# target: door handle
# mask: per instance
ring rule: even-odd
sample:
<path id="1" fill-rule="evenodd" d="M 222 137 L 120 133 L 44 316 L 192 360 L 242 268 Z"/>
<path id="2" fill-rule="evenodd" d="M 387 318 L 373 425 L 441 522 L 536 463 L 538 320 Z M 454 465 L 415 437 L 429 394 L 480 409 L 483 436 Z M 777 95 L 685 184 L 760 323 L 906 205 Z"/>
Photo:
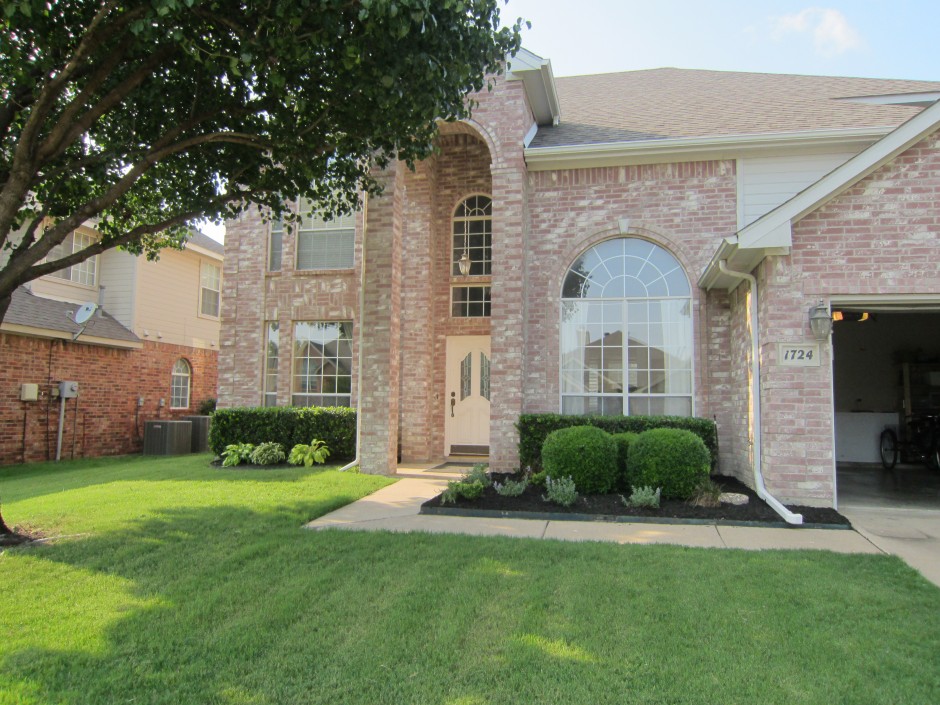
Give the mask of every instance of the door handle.
<path id="1" fill-rule="evenodd" d="M 451 413 L 451 417 L 454 417 L 454 410 L 456 403 L 455 392 L 451 392 L 450 405 Z"/>

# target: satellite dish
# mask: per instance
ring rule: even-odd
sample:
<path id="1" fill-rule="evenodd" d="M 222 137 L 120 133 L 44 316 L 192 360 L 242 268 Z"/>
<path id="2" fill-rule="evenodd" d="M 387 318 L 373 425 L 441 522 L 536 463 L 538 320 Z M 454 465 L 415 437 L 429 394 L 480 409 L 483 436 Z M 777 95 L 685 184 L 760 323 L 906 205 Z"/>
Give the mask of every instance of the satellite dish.
<path id="1" fill-rule="evenodd" d="M 74 322 L 79 325 L 85 324 L 92 316 L 98 308 L 97 304 L 89 302 L 84 304 L 78 309 L 74 315 Z"/>

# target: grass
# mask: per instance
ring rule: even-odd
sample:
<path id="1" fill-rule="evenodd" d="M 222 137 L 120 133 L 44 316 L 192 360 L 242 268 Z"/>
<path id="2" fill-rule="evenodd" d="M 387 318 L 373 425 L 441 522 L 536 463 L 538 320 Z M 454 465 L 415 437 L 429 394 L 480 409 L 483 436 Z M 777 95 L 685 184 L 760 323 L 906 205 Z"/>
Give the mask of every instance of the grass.
<path id="1" fill-rule="evenodd" d="M 483 703 L 933 703 L 940 692 L 940 591 L 896 558 L 805 552 L 752 552 L 465 537 L 299 530 L 301 523 L 387 483 L 387 479 L 317 470 L 221 470 L 207 467 L 205 456 L 180 459 L 119 459 L 0 469 L 0 494 L 8 524 L 27 522 L 52 533 L 88 535 L 47 545 L 5 550 L 0 559 L 0 704 L 138 703 L 433 703 L 460 705 Z"/>

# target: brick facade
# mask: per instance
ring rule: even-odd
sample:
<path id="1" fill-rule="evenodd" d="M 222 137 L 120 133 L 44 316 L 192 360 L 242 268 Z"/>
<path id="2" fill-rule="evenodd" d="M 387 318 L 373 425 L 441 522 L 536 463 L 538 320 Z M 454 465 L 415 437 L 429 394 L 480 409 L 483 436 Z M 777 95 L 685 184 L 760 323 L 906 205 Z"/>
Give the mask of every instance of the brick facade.
<path id="1" fill-rule="evenodd" d="M 0 465 L 55 459 L 60 401 L 51 397 L 50 391 L 59 381 L 74 380 L 79 382 L 79 398 L 67 400 L 61 456 L 66 459 L 141 452 L 145 420 L 174 418 L 195 414 L 201 402 L 216 395 L 218 352 L 210 350 L 145 341 L 141 350 L 129 350 L 23 336 L 5 333 L 0 335 L 0 368 L 5 372 L 0 397 Z M 181 358 L 187 359 L 192 371 L 189 409 L 170 409 L 171 373 L 174 363 Z M 23 383 L 37 383 L 41 391 L 40 401 L 20 401 L 20 388 Z M 140 396 L 144 399 L 143 406 L 137 406 Z"/>
<path id="2" fill-rule="evenodd" d="M 560 408 L 559 298 L 567 267 L 581 252 L 610 237 L 637 237 L 656 243 L 677 257 L 692 285 L 694 413 L 718 423 L 721 471 L 752 482 L 754 442 L 749 309 L 754 303 L 747 283 L 729 291 L 699 289 L 696 284 L 722 240 L 737 232 L 739 214 L 737 161 L 729 158 L 620 166 L 528 171 L 522 143 L 534 120 L 521 82 L 499 80 L 493 92 L 482 94 L 472 122 L 443 124 L 436 154 L 412 171 L 397 164 L 386 173 L 386 193 L 370 200 L 357 225 L 356 266 L 347 272 L 293 272 L 293 239 L 285 236 L 282 272 L 265 273 L 267 228 L 253 212 L 228 225 L 223 332 L 220 357 L 220 399 L 225 406 L 261 403 L 264 321 L 278 320 L 281 333 L 278 403 L 290 403 L 290 327 L 297 320 L 354 320 L 354 369 L 358 369 L 358 326 L 364 326 L 361 466 L 368 472 L 394 472 L 397 461 L 443 461 L 448 394 L 445 385 L 446 342 L 453 335 L 490 335 L 491 350 L 490 465 L 497 471 L 518 467 L 516 421 L 522 412 L 557 412 Z M 794 225 L 792 254 L 771 256 L 758 266 L 763 468 L 768 488 L 785 500 L 830 505 L 834 499 L 833 422 L 830 352 L 824 344 L 821 367 L 796 370 L 775 365 L 776 343 L 810 340 L 806 310 L 819 299 L 851 294 L 940 292 L 936 245 L 940 188 L 940 144 L 934 135 Z M 489 320 L 451 317 L 452 217 L 458 202 L 477 193 L 493 198 L 492 311 Z M 365 311 L 359 312 L 358 295 L 363 231 L 366 239 Z"/>

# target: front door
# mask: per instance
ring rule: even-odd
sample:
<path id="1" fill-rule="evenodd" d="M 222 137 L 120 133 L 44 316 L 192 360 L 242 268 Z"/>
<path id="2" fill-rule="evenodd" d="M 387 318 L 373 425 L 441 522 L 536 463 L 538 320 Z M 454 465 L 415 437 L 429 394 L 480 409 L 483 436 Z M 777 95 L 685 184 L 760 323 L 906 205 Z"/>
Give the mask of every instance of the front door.
<path id="1" fill-rule="evenodd" d="M 445 455 L 489 455 L 490 385 L 490 336 L 449 336 L 446 342 Z"/>

